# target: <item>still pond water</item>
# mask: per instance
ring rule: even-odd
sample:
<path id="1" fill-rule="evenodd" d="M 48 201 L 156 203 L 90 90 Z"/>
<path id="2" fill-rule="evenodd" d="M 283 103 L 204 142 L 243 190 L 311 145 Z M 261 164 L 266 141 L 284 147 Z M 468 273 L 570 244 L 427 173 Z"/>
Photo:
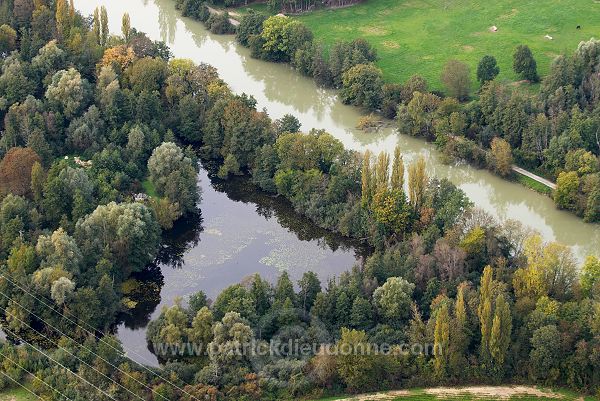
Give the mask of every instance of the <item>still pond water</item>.
<path id="1" fill-rule="evenodd" d="M 426 158 L 430 176 L 447 177 L 462 189 L 476 205 L 499 219 L 516 219 L 537 230 L 548 240 L 556 240 L 571 246 L 580 260 L 587 254 L 600 252 L 600 226 L 587 224 L 568 212 L 557 211 L 551 199 L 516 184 L 505 181 L 485 171 L 462 165 L 444 165 L 432 145 L 389 129 L 373 134 L 365 134 L 354 128 L 361 113 L 358 109 L 342 105 L 335 92 L 319 88 L 310 80 L 299 75 L 287 66 L 259 61 L 251 58 L 248 50 L 236 44 L 233 36 L 212 35 L 198 22 L 180 16 L 172 0 L 75 0 L 76 7 L 85 15 L 91 14 L 96 7 L 104 5 L 108 10 L 110 30 L 119 34 L 122 14 L 128 12 L 135 28 L 148 34 L 152 39 L 165 41 L 177 57 L 208 63 L 216 67 L 220 75 L 235 92 L 252 94 L 257 100 L 260 108 L 264 107 L 274 119 L 289 113 L 296 115 L 303 124 L 303 129 L 324 128 L 352 150 L 392 151 L 397 143 L 401 146 L 405 160 L 409 162 L 421 154 Z M 362 252 L 351 245 L 308 225 L 285 206 L 259 194 L 241 190 L 234 185 L 223 188 L 213 186 L 204 169 L 198 179 L 203 191 L 200 216 L 181 225 L 175 230 L 161 263 L 157 267 L 164 277 L 159 304 L 151 302 L 134 317 L 119 326 L 118 333 L 130 357 L 140 362 L 155 364 L 157 359 L 145 348 L 145 327 L 149 318 L 157 315 L 162 305 L 170 305 L 175 297 L 188 295 L 201 289 L 214 298 L 220 290 L 256 271 L 273 280 L 281 270 L 288 270 L 293 279 L 297 279 L 304 271 L 313 270 L 325 279 L 350 268 Z"/>

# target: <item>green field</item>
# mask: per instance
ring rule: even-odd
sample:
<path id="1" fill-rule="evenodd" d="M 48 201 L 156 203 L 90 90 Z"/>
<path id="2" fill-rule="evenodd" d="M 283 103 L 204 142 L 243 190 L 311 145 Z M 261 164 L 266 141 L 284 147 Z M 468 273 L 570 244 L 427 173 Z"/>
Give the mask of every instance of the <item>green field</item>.
<path id="1" fill-rule="evenodd" d="M 497 2 L 469 0 L 367 0 L 363 3 L 345 8 L 317 11 L 297 17 L 313 30 L 316 39 L 328 44 L 338 40 L 349 40 L 360 37 L 365 38 L 377 48 L 380 59 L 377 63 L 388 81 L 401 83 L 414 74 L 422 74 L 434 89 L 441 89 L 440 74 L 445 61 L 454 58 L 465 62 L 470 66 L 474 82 L 477 65 L 482 56 L 488 54 L 496 56 L 501 71 L 499 79 L 509 81 L 518 80 L 512 70 L 512 55 L 515 47 L 520 44 L 526 44 L 530 46 L 538 63 L 538 70 L 541 75 L 546 74 L 553 58 L 560 53 L 573 51 L 580 41 L 600 36 L 600 0 L 501 0 Z M 491 32 L 490 27 L 496 25 L 498 32 Z M 548 33 L 554 40 L 543 38 Z"/>

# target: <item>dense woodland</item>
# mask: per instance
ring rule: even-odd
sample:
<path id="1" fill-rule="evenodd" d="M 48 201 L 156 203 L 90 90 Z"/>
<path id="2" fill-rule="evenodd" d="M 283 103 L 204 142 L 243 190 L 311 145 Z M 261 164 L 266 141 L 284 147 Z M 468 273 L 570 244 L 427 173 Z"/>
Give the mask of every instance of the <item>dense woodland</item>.
<path id="1" fill-rule="evenodd" d="M 300 132 L 299 120 L 289 115 L 273 122 L 250 95 L 234 95 L 211 66 L 171 58 L 168 48 L 132 28 L 127 15 L 123 16 L 121 36 L 109 35 L 106 9 L 84 18 L 67 1 L 13 0 L 0 6 L 0 111 L 3 124 L 0 145 L 0 315 L 9 340 L 0 344 L 0 370 L 4 387 L 28 379 L 34 392 L 51 400 L 222 400 L 291 399 L 333 393 L 443 384 L 523 382 L 564 386 L 595 394 L 600 386 L 600 261 L 591 255 L 581 267 L 565 245 L 543 242 L 540 236 L 511 221 L 500 224 L 472 206 L 464 193 L 449 182 L 428 177 L 423 158 L 405 167 L 400 148 L 392 154 L 361 154 L 344 149 L 341 143 L 324 131 Z M 176 220 L 194 215 L 200 195 L 196 179 L 198 158 L 217 163 L 220 180 L 243 174 L 251 184 L 291 204 L 298 213 L 323 228 L 369 243 L 374 253 L 339 278 L 321 284 L 314 273 L 308 273 L 296 284 L 284 273 L 273 286 L 256 275 L 223 291 L 213 302 L 200 293 L 165 310 L 148 330 L 149 346 L 197 344 L 200 352 L 158 353 L 164 364 L 162 369 L 150 369 L 128 360 L 110 333 L 117 315 L 136 307 L 134 274 L 144 270 L 160 251 L 161 231 L 170 229 Z M 239 41 L 250 45 L 257 56 L 280 61 L 314 60 L 303 65 L 325 73 L 325 84 L 340 86 L 345 100 L 364 105 L 378 98 L 378 87 L 365 91 L 360 77 L 377 77 L 372 49 L 363 41 L 341 44 L 325 58 L 314 57 L 310 32 L 292 20 L 251 15 L 237 30 Z M 307 354 L 258 357 L 236 351 L 245 344 L 273 340 L 306 344 L 336 344 L 358 351 L 390 343 L 392 353 L 331 355 L 318 348 Z M 439 126 L 428 118 L 442 115 L 455 122 L 464 109 L 457 101 L 440 98 L 428 112 L 417 113 L 423 130 Z M 414 110 L 428 94 L 417 78 L 399 91 L 402 107 Z M 433 352 L 403 352 L 399 344 L 432 344 Z"/>
<path id="2" fill-rule="evenodd" d="M 401 85 L 385 83 L 381 71 L 373 63 L 378 59 L 375 50 L 363 39 L 335 43 L 331 48 L 326 48 L 313 38 L 312 32 L 299 21 L 281 15 L 268 17 L 257 12 L 242 17 L 236 33 L 238 43 L 251 48 L 253 57 L 276 62 L 288 62 L 302 74 L 313 78 L 321 86 L 339 88 L 342 102 L 378 112 L 386 118 L 396 119 L 399 131 L 435 142 L 448 160 L 465 160 L 479 167 L 485 167 L 505 177 L 512 176 L 511 165 L 515 163 L 556 182 L 558 187 L 553 196 L 557 207 L 572 211 L 589 222 L 600 222 L 600 95 L 598 88 L 600 41 L 593 39 L 581 43 L 573 53 L 560 55 L 553 62 L 550 73 L 542 80 L 540 92 L 533 94 L 518 85 L 504 84 L 493 81 L 500 71 L 492 55 L 484 56 L 475 70 L 479 86 L 476 99 L 471 99 L 472 89 L 470 66 L 455 60 L 449 60 L 441 74 L 441 79 L 447 89 L 445 94 L 429 92 L 427 82 L 417 74 Z M 230 33 L 236 30 L 225 19 L 227 29 L 223 29 L 223 16 L 211 16 L 202 0 L 178 0 L 177 5 L 184 14 L 204 21 L 213 33 Z M 523 80 L 521 86 L 540 81 L 534 56 L 526 44 L 515 48 L 513 69 Z M 379 125 L 367 117 L 358 124 L 366 127 Z"/>

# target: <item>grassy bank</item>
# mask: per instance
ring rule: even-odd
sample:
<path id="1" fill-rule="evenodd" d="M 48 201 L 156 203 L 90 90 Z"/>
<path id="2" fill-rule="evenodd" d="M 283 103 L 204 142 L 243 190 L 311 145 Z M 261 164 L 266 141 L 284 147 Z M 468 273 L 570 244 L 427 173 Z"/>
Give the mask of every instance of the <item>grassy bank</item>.
<path id="1" fill-rule="evenodd" d="M 597 401 L 597 397 L 586 396 L 582 396 L 569 391 L 561 390 L 556 391 L 546 390 L 541 390 L 540 393 L 546 393 L 546 395 L 520 395 L 510 396 L 502 395 L 504 387 L 496 387 L 498 390 L 498 397 L 490 397 L 474 394 L 467 393 L 455 395 L 432 394 L 427 390 L 417 389 L 385 393 L 377 393 L 368 395 L 344 396 L 322 398 L 314 401 L 368 401 L 372 400 L 387 401 L 438 401 L 442 400 L 465 401 L 495 401 L 499 400 L 506 401 L 552 401 L 556 400 L 567 401 Z M 0 392 L 0 401 L 32 401 L 38 399 L 24 389 L 20 388 L 10 388 Z"/>
<path id="2" fill-rule="evenodd" d="M 545 185 L 531 178 L 521 174 L 515 171 L 513 176 L 515 181 L 535 191 L 545 195 L 552 196 L 552 189 Z"/>
<path id="3" fill-rule="evenodd" d="M 382 70 L 386 79 L 393 82 L 402 82 L 415 73 L 423 75 L 437 90 L 441 86 L 439 77 L 446 60 L 456 58 L 469 64 L 474 79 L 477 65 L 482 56 L 489 54 L 496 56 L 501 70 L 499 79 L 513 81 L 518 79 L 512 71 L 512 53 L 518 44 L 528 44 L 537 60 L 540 74 L 545 75 L 553 58 L 564 51 L 573 51 L 579 42 L 598 35 L 600 28 L 600 19 L 596 18 L 600 10 L 600 3 L 593 0 L 549 0 L 541 2 L 536 0 L 488 2 L 473 0 L 446 0 L 437 2 L 420 0 L 367 0 L 363 3 L 347 8 L 317 11 L 297 17 L 311 28 L 317 39 L 327 43 L 361 37 L 365 38 L 377 48 L 380 59 L 377 64 Z M 490 32 L 490 26 L 498 26 L 498 32 Z M 545 35 L 553 36 L 551 41 Z"/>

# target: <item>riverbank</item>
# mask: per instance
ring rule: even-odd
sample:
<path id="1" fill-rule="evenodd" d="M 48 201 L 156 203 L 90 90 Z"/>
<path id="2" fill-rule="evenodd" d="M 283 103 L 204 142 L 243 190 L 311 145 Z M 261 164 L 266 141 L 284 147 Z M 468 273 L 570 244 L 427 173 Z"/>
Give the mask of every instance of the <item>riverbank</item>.
<path id="1" fill-rule="evenodd" d="M 553 192 L 552 193 L 552 188 L 537 181 L 531 178 L 526 175 L 516 172 L 515 172 L 513 178 L 514 181 L 534 191 L 547 196 L 551 197 Z"/>
<path id="2" fill-rule="evenodd" d="M 525 186 L 533 190 L 545 195 L 552 196 L 553 192 L 556 188 L 556 184 L 546 179 L 526 170 L 522 168 L 517 166 L 513 166 L 512 169 L 515 175 L 515 180 Z"/>
<path id="3" fill-rule="evenodd" d="M 228 11 L 228 15 L 232 18 L 229 18 L 229 23 L 235 27 L 239 26 L 241 17 L 241 15 L 233 12 L 229 12 L 228 10 L 223 10 L 207 6 L 209 12 L 212 14 L 220 15 Z"/>

